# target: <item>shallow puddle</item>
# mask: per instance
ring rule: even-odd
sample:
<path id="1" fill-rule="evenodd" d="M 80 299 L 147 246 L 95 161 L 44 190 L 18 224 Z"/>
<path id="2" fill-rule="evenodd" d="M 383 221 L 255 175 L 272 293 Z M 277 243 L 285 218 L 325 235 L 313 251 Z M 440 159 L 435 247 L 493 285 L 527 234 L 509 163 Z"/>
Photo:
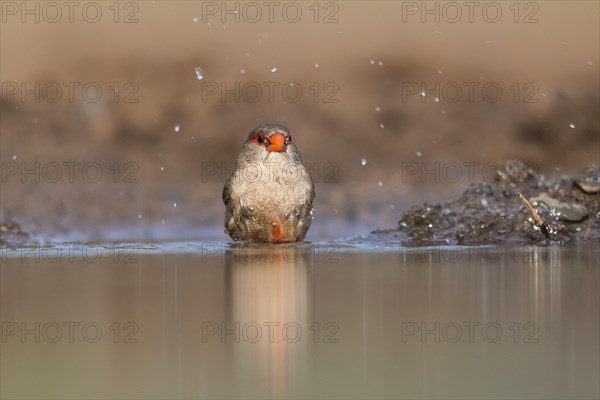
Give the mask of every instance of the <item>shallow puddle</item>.
<path id="1" fill-rule="evenodd" d="M 283 246 L 233 246 L 224 242 L 101 245 L 63 245 L 61 249 L 3 249 L 1 275 L 2 354 L 2 398 L 71 398 L 76 397 L 117 398 L 324 398 L 417 398 L 564 397 L 597 398 L 599 394 L 599 251 L 596 243 L 575 247 L 506 246 L 502 247 L 376 247 L 356 239 L 348 242 L 322 242 Z"/>

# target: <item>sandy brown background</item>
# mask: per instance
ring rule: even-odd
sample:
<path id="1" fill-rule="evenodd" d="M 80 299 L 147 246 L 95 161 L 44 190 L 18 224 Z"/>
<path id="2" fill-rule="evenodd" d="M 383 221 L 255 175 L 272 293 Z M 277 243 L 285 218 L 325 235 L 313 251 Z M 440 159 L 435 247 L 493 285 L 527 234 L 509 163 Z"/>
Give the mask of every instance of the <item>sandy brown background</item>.
<path id="1" fill-rule="evenodd" d="M 308 238 L 338 237 L 394 225 L 410 204 L 440 201 L 464 191 L 470 180 L 463 166 L 461 180 L 449 182 L 442 172 L 432 175 L 407 175 L 408 167 L 432 168 L 468 162 L 487 164 L 517 157 L 533 164 L 543 173 L 571 173 L 600 160 L 599 87 L 600 5 L 593 1 L 545 1 L 520 3 L 519 21 L 515 23 L 511 2 L 498 2 L 503 13 L 498 23 L 489 23 L 476 10 L 473 23 L 465 16 L 456 23 L 428 18 L 423 24 L 416 15 L 403 20 L 404 1 L 335 1 L 337 23 L 314 23 L 309 2 L 298 2 L 304 14 L 298 23 L 287 23 L 279 12 L 273 22 L 220 21 L 220 17 L 203 15 L 203 2 L 143 2 L 137 2 L 136 23 L 115 23 L 109 2 L 99 2 L 104 14 L 98 23 L 88 23 L 76 12 L 73 24 L 65 18 L 55 24 L 3 14 L 0 43 L 2 95 L 0 157 L 5 175 L 8 162 L 31 167 L 34 163 L 95 162 L 102 166 L 103 177 L 96 183 L 87 182 L 78 175 L 73 183 L 64 178 L 56 183 L 3 175 L 1 197 L 2 220 L 13 218 L 39 237 L 189 239 L 209 236 L 222 238 L 221 173 L 202 179 L 207 164 L 231 168 L 248 131 L 263 122 L 281 122 L 290 127 L 307 165 L 317 172 L 317 216 Z M 335 83 L 337 103 L 326 103 L 304 96 L 297 104 L 283 100 L 280 90 L 272 103 L 264 98 L 254 103 L 215 96 L 202 100 L 203 86 L 211 82 L 227 85 L 274 82 L 282 86 L 293 81 L 309 95 L 309 85 Z M 101 101 L 93 104 L 77 95 L 72 103 L 64 96 L 56 103 L 6 94 L 7 84 L 25 82 L 29 87 L 50 82 L 97 82 L 104 90 Z M 417 94 L 403 101 L 403 88 L 414 82 L 428 85 L 472 82 L 497 84 L 504 92 L 497 104 L 486 100 L 476 88 L 473 102 L 465 98 L 453 104 L 443 97 L 437 104 L 429 94 L 424 103 Z M 135 84 L 137 103 L 114 102 L 110 85 Z M 116 162 L 121 167 L 134 162 L 136 183 L 125 183 L 121 174 L 116 183 L 109 166 Z M 538 103 L 526 103 L 524 85 L 533 83 L 539 89 L 533 97 Z M 515 102 L 511 87 L 516 81 L 522 91 Z M 537 24 L 522 21 L 534 9 Z M 120 21 L 132 9 L 121 3 Z M 204 80 L 197 80 L 193 68 L 202 67 Z M 482 178 L 482 167 L 475 167 L 475 180 Z M 322 1 L 320 19 L 330 10 Z"/>

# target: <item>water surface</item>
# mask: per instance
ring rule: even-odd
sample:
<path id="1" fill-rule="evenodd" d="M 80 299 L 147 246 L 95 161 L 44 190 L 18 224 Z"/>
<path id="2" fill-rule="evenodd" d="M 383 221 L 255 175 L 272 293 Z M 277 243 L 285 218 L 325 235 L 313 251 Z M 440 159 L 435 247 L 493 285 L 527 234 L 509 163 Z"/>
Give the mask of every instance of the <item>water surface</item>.
<path id="1" fill-rule="evenodd" d="M 205 242 L 115 246 L 97 247 L 73 246 L 70 254 L 4 249 L 1 269 L 2 373 L 2 398 L 327 398 L 599 398 L 599 251 L 596 244 L 576 247 L 476 247 L 387 248 L 323 242 L 293 246 L 234 247 L 222 242 Z"/>

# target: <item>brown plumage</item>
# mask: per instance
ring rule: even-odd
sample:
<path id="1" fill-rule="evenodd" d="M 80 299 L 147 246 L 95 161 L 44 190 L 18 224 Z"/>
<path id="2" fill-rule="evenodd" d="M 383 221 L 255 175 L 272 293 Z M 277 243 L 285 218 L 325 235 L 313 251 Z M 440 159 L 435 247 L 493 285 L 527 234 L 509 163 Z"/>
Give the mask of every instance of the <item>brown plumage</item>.
<path id="1" fill-rule="evenodd" d="M 313 212 L 312 205 L 315 195 L 313 181 L 307 170 L 302 164 L 300 154 L 289 131 L 285 126 L 276 124 L 267 124 L 258 127 L 250 132 L 237 161 L 237 167 L 233 175 L 226 182 L 223 192 L 223 200 L 226 206 L 225 219 L 225 230 L 235 241 L 264 242 L 268 243 L 291 242 L 302 240 L 309 228 Z"/>

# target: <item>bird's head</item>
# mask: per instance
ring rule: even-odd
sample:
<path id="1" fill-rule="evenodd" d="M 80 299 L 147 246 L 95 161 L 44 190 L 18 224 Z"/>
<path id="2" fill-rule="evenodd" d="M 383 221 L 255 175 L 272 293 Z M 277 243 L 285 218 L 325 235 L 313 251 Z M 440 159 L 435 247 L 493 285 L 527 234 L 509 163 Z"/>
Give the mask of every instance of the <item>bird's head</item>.
<path id="1" fill-rule="evenodd" d="M 254 159 L 251 161 L 258 161 L 257 159 L 263 160 L 275 154 L 295 160 L 300 160 L 298 151 L 295 145 L 292 141 L 292 136 L 288 128 L 283 125 L 277 124 L 266 124 L 253 129 L 249 134 L 242 153 L 246 153 L 246 157 Z"/>

